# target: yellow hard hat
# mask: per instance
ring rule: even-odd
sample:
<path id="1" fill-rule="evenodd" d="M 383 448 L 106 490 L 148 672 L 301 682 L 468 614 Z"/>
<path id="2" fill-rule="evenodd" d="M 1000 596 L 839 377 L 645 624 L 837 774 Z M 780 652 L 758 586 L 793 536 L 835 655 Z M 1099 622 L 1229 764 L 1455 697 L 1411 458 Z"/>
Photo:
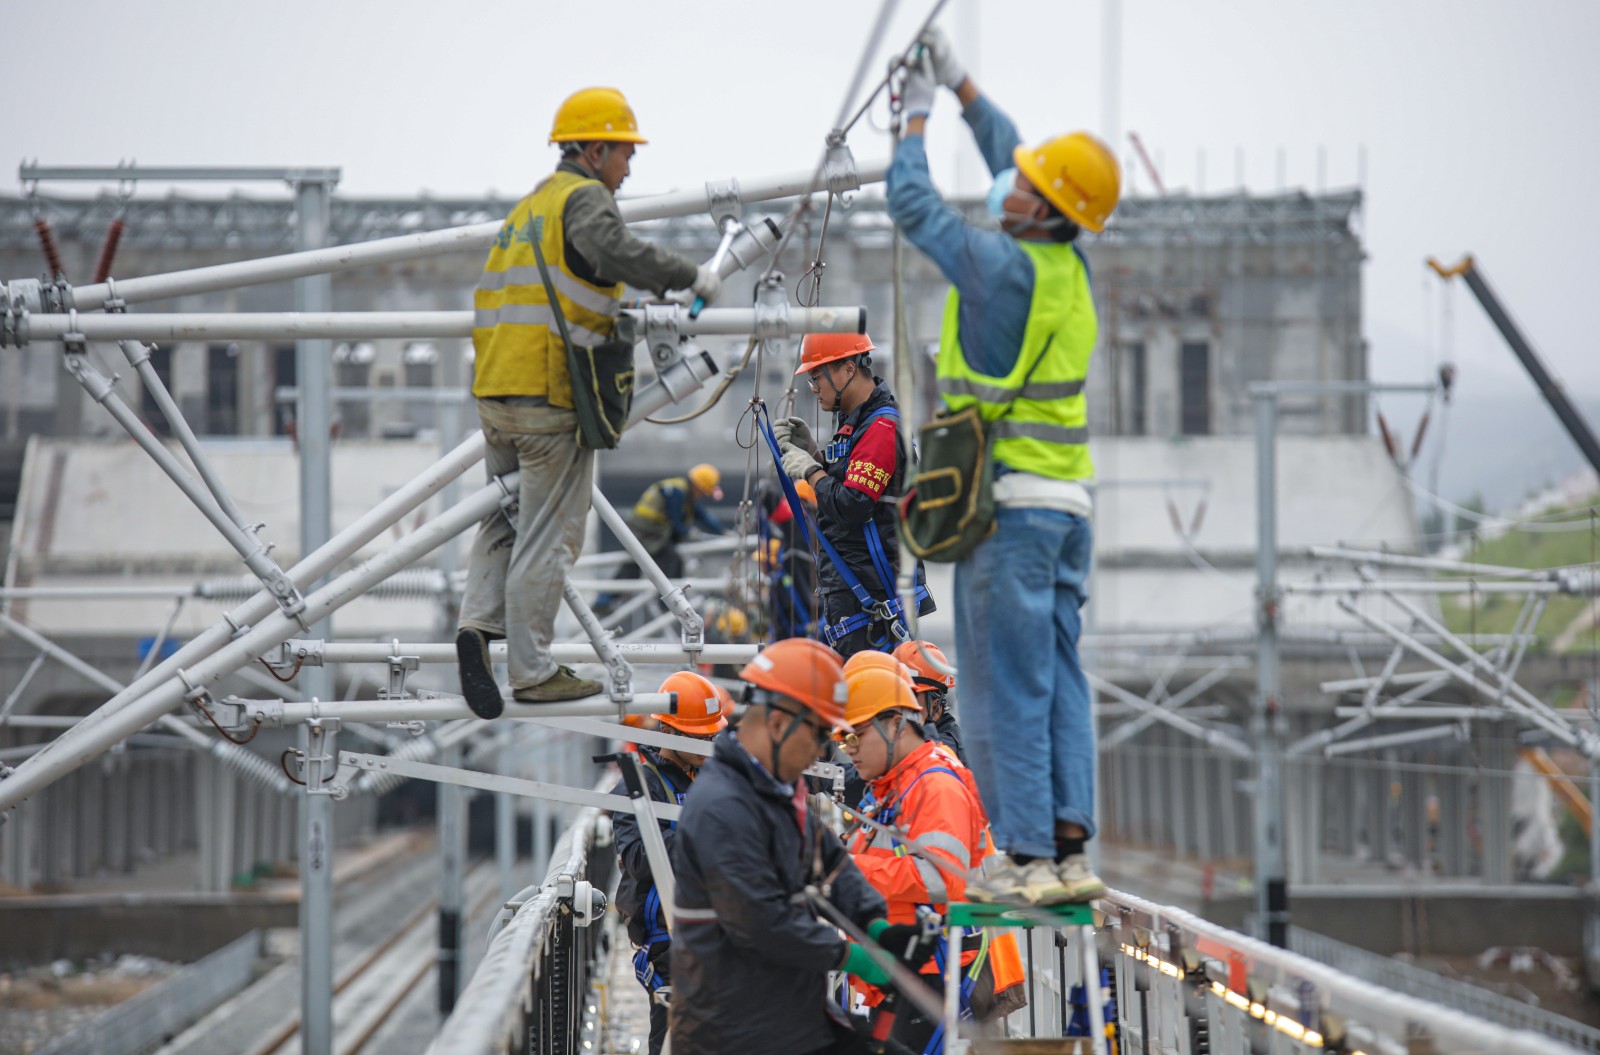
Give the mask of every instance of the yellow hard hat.
<path id="1" fill-rule="evenodd" d="M 1086 132 L 1074 132 L 1051 139 L 1036 147 L 1018 146 L 1012 154 L 1017 167 L 1038 192 L 1062 213 L 1086 229 L 1101 232 L 1120 199 L 1120 169 L 1114 154 L 1097 138 Z"/>
<path id="2" fill-rule="evenodd" d="M 739 607 L 728 607 L 716 615 L 712 622 L 713 628 L 722 635 L 735 639 L 742 638 L 749 632 L 749 616 Z"/>
<path id="3" fill-rule="evenodd" d="M 920 716 L 921 712 L 908 680 L 896 671 L 877 666 L 870 666 L 849 672 L 846 679 L 847 691 L 845 718 L 850 725 L 859 730 L 882 712 L 898 709 Z"/>
<path id="4" fill-rule="evenodd" d="M 622 93 L 614 88 L 596 87 L 581 90 L 568 97 L 557 111 L 550 136 L 550 143 L 567 142 L 610 141 L 643 144 L 647 142 L 639 133 L 634 112 Z"/>
<path id="5" fill-rule="evenodd" d="M 709 463 L 702 463 L 694 466 L 688 471 L 688 479 L 699 492 L 713 497 L 719 500 L 723 497 L 720 488 L 721 475 L 718 469 Z"/>

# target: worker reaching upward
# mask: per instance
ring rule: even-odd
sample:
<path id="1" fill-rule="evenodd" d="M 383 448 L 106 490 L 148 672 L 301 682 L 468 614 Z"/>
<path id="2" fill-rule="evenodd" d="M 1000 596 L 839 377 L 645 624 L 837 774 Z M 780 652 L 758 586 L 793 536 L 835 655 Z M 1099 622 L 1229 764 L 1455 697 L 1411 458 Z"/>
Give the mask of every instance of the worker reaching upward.
<path id="1" fill-rule="evenodd" d="M 629 938 L 635 948 L 633 960 L 636 976 L 650 998 L 649 1055 L 660 1054 L 667 1034 L 671 984 L 670 957 L 671 937 L 636 816 L 626 811 L 611 814 L 619 869 L 616 904 L 626 920 Z M 707 741 L 726 728 L 733 704 L 726 692 L 696 672 L 680 671 L 668 676 L 658 691 L 678 694 L 675 712 L 650 715 L 667 732 Z M 645 784 L 652 801 L 681 805 L 703 762 L 703 756 L 679 750 L 639 745 L 636 749 L 643 765 Z M 677 823 L 660 821 L 663 838 L 670 851 Z M 612 793 L 626 796 L 626 784 L 619 784 Z"/>
<path id="2" fill-rule="evenodd" d="M 696 529 L 708 535 L 722 535 L 726 530 L 718 518 L 707 509 L 705 503 L 722 500 L 721 475 L 717 468 L 705 462 L 694 466 L 681 476 L 670 477 L 651 484 L 642 494 L 628 516 L 628 525 L 668 577 L 682 577 L 684 565 L 678 547 Z"/>
<path id="3" fill-rule="evenodd" d="M 846 718 L 854 731 L 834 734 L 869 786 L 859 811 L 878 825 L 899 829 L 935 859 L 908 852 L 902 840 L 867 825 L 856 825 L 845 841 L 856 865 L 887 902 L 890 923 L 915 923 L 919 906 L 942 914 L 949 902 L 965 900 L 967 874 L 991 852 L 986 819 L 972 775 L 944 745 L 924 738 L 921 709 L 905 676 L 892 668 L 858 668 L 847 676 Z M 1013 939 L 993 939 L 982 930 L 963 939 L 960 1009 L 980 1021 L 1012 1012 L 1026 1003 L 1020 955 Z M 936 1055 L 943 1050 L 939 1021 L 913 1009 L 897 1016 L 890 1036 L 913 1051 Z M 923 973 L 931 988 L 943 992 L 942 966 L 949 951 L 943 940 Z M 882 997 L 875 988 L 858 986 L 874 1007 Z"/>
<path id="4" fill-rule="evenodd" d="M 840 658 L 818 642 L 794 637 L 768 646 L 743 669 L 747 707 L 735 730 L 717 737 L 712 755 L 686 797 L 671 851 L 677 886 L 673 932 L 671 1034 L 674 1055 L 841 1055 L 867 1051 L 828 996 L 828 972 L 843 969 L 875 984 L 887 981 L 887 972 L 822 919 L 804 892 L 820 887 L 837 911 L 870 934 L 884 950 L 920 967 L 920 929 L 886 922 L 884 900 L 867 882 L 809 803 L 802 775 L 827 747 L 834 732 L 851 730 L 844 718 L 846 688 Z"/>
<path id="5" fill-rule="evenodd" d="M 1090 900 L 1104 891 L 1084 849 L 1094 830 L 1095 744 L 1087 686 L 1077 649 L 1091 550 L 1090 459 L 1083 389 L 1098 328 L 1087 266 L 1075 243 L 1082 230 L 1101 231 L 1119 200 L 1120 175 L 1115 156 L 1092 135 L 1078 131 L 1025 147 L 1011 121 L 972 83 L 943 34 L 931 29 L 923 38 L 934 76 L 912 67 L 901 86 L 906 124 L 887 177 L 890 214 L 907 238 L 932 259 L 951 283 L 936 366 L 940 396 L 952 412 L 975 407 L 988 426 L 994 465 L 995 531 L 955 565 L 956 643 L 965 685 L 966 749 L 1007 862 L 974 886 L 972 897 L 1045 903 Z M 979 228 L 945 204 L 930 180 L 924 141 L 926 119 L 938 93 L 935 80 L 956 92 L 975 140 L 996 180 L 988 202 L 1001 230 Z"/>
<path id="6" fill-rule="evenodd" d="M 474 394 L 486 445 L 485 466 L 491 480 L 514 470 L 520 471 L 514 524 L 499 509 L 482 521 L 471 551 L 456 644 L 462 690 L 471 709 L 482 718 L 498 717 L 504 705 L 488 654 L 488 642 L 505 637 L 512 698 L 530 703 L 569 700 L 599 693 L 601 685 L 555 663 L 551 651 L 554 623 L 567 575 L 580 550 L 591 499 L 593 451 L 579 446 L 571 376 L 553 309 L 559 308 L 576 343 L 601 345 L 612 338 L 625 284 L 660 294 L 685 287 L 710 301 L 721 284 L 712 269 L 632 236 L 623 221 L 613 196 L 629 174 L 635 147 L 644 143 L 629 103 L 615 88 L 591 88 L 574 93 L 559 107 L 549 138 L 562 152 L 557 168 L 511 210 L 494 241 L 474 295 Z M 557 303 L 553 305 L 538 272 L 535 239 L 549 269 Z"/>
<path id="7" fill-rule="evenodd" d="M 888 385 L 871 371 L 873 343 L 865 334 L 811 334 L 804 339 L 798 375 L 804 375 L 822 410 L 835 416 L 833 440 L 820 449 L 804 419 L 794 416 L 774 423 L 786 474 L 797 482 L 804 480 L 816 491 L 817 526 L 843 560 L 844 568 L 825 558 L 818 569 L 826 640 L 845 658 L 864 649 L 889 650 L 908 633 L 896 592 L 899 555 L 898 526 L 892 502 L 901 492 L 908 457 L 898 434 L 898 407 Z M 935 609 L 919 567 L 915 600 L 920 615 Z M 868 608 L 856 592 L 856 585 L 864 589 Z"/>

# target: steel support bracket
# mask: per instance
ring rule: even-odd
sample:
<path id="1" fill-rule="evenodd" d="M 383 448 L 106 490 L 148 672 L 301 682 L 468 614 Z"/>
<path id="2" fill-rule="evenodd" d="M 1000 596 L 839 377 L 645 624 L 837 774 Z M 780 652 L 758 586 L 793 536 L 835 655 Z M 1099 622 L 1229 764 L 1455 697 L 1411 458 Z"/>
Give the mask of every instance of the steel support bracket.
<path id="1" fill-rule="evenodd" d="M 324 665 L 325 643 L 322 639 L 291 639 L 285 641 L 273 652 L 263 653 L 262 660 L 274 668 L 287 667 L 296 668 L 309 666 L 320 667 Z"/>
<path id="2" fill-rule="evenodd" d="M 230 730 L 247 730 L 251 725 L 246 702 L 235 696 L 229 696 L 219 700 L 212 698 L 208 708 L 212 718 L 218 725 Z"/>
<path id="3" fill-rule="evenodd" d="M 709 215 L 716 226 L 720 229 L 728 219 L 739 220 L 742 215 L 743 203 L 737 179 L 730 179 L 725 181 L 708 181 L 705 185 Z"/>
<path id="4" fill-rule="evenodd" d="M 645 341 L 658 374 L 681 356 L 679 346 L 681 338 L 679 313 L 681 308 L 675 304 L 645 304 L 644 309 Z"/>
<path id="5" fill-rule="evenodd" d="M 420 657 L 413 655 L 399 655 L 399 640 L 394 638 L 393 645 L 394 654 L 387 657 L 388 675 L 388 685 L 379 691 L 379 699 L 412 699 L 406 684 L 408 676 L 420 669 Z"/>
<path id="6" fill-rule="evenodd" d="M 841 204 L 848 205 L 850 201 L 843 196 L 848 192 L 858 190 L 861 186 L 858 168 L 850 148 L 841 135 L 829 133 L 824 165 L 824 180 L 829 193 L 839 197 Z"/>
<path id="7" fill-rule="evenodd" d="M 336 751 L 335 742 L 341 723 L 339 718 L 332 716 L 319 716 L 306 720 L 310 749 L 300 761 L 307 795 L 326 795 L 338 801 L 348 797 L 353 766 L 347 774 Z"/>

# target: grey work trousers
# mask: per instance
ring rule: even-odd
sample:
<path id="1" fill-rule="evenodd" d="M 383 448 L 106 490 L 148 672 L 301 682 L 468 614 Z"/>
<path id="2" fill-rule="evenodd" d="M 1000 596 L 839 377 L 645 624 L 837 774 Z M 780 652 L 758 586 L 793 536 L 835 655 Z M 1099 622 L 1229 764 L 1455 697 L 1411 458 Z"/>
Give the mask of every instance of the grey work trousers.
<path id="1" fill-rule="evenodd" d="M 577 446 L 575 414 L 572 410 L 500 400 L 478 399 L 477 406 L 486 445 L 485 464 L 490 480 L 513 470 L 521 471 L 515 528 L 498 509 L 482 521 L 473 542 L 459 625 L 507 637 L 509 684 L 513 691 L 537 686 L 557 672 L 550 650 L 566 577 L 581 549 L 592 495 L 593 452 Z"/>

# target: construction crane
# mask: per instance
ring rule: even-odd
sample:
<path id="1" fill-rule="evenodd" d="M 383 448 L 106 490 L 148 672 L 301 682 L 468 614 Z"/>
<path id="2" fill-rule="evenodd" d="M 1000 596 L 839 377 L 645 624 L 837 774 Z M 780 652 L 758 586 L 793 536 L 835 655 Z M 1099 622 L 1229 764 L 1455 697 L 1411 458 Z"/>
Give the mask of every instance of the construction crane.
<path id="1" fill-rule="evenodd" d="M 1582 415 L 1572 403 L 1559 383 L 1547 369 L 1531 345 L 1517 327 L 1493 290 L 1470 253 L 1452 267 L 1446 267 L 1432 256 L 1425 262 L 1443 279 L 1462 277 L 1482 307 L 1535 383 L 1567 431 L 1596 472 L 1600 475 L 1600 442 Z"/>

